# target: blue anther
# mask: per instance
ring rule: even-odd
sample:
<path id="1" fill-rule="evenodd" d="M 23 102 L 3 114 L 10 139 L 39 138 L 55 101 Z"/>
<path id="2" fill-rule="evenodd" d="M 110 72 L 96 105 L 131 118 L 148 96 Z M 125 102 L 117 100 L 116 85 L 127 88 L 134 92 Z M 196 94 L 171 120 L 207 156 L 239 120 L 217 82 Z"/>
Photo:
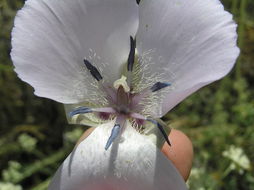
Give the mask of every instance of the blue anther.
<path id="1" fill-rule="evenodd" d="M 79 108 L 78 108 L 70 112 L 69 111 L 69 116 L 72 117 L 75 115 L 79 114 L 83 114 L 90 113 L 93 111 L 89 108 L 85 107 L 81 107 Z"/>
<path id="2" fill-rule="evenodd" d="M 171 143 L 170 142 L 167 134 L 163 128 L 163 127 L 160 123 L 155 120 L 151 119 L 147 119 L 147 121 L 149 121 L 157 126 L 162 134 L 164 138 L 165 139 L 169 146 L 171 146 Z"/>
<path id="3" fill-rule="evenodd" d="M 111 132 L 111 134 L 106 144 L 105 149 L 106 150 L 110 147 L 114 140 L 116 139 L 120 132 L 120 125 L 118 124 L 116 124 L 113 128 Z"/>
<path id="4" fill-rule="evenodd" d="M 102 80 L 103 78 L 100 73 L 98 69 L 89 62 L 88 60 L 84 59 L 84 63 L 86 66 L 86 67 L 90 72 L 93 77 L 98 81 Z"/>
<path id="5" fill-rule="evenodd" d="M 155 92 L 169 86 L 171 86 L 171 84 L 170 83 L 166 83 L 158 82 L 156 83 L 150 88 L 152 92 Z"/>
<path id="6" fill-rule="evenodd" d="M 136 41 L 131 35 L 130 38 L 130 50 L 128 58 L 128 62 L 127 69 L 128 71 L 132 71 L 133 69 L 133 67 L 135 59 L 135 55 Z"/>

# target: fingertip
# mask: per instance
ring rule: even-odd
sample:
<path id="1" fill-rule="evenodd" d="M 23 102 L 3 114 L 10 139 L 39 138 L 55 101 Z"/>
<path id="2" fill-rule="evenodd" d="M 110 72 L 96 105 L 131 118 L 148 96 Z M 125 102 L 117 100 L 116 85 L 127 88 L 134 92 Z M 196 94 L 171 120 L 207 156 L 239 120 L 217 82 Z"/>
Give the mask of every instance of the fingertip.
<path id="1" fill-rule="evenodd" d="M 171 142 L 171 147 L 166 143 L 162 146 L 162 151 L 167 158 L 172 161 L 175 166 L 186 182 L 188 178 L 191 170 L 193 158 L 193 148 L 192 143 L 188 137 L 182 132 L 178 130 L 173 129 L 170 134 L 169 138 Z"/>
<path id="2" fill-rule="evenodd" d="M 82 135 L 77 142 L 75 146 L 76 147 L 85 139 L 91 134 L 94 129 L 95 128 L 90 127 L 92 128 L 87 129 Z"/>

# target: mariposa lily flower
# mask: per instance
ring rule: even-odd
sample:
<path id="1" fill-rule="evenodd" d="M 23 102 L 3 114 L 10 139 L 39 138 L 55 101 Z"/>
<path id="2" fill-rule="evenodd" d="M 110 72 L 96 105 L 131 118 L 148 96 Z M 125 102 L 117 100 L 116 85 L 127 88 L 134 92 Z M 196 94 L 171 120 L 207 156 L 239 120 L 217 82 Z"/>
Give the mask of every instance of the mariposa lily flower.
<path id="1" fill-rule="evenodd" d="M 51 190 L 116 189 L 149 189 L 153 190 L 180 189 L 186 189 L 185 184 L 174 167 L 160 152 L 157 148 L 162 144 L 161 139 L 171 143 L 167 136 L 169 131 L 160 118 L 185 98 L 200 88 L 223 77 L 231 70 L 239 53 L 236 43 L 236 25 L 232 19 L 232 15 L 225 11 L 219 0 L 142 0 L 139 5 L 133 0 L 27 0 L 23 9 L 18 12 L 12 34 L 12 48 L 11 56 L 17 73 L 20 78 L 34 87 L 36 96 L 49 98 L 66 105 L 69 122 L 85 124 L 97 127 L 92 134 L 77 147 L 64 162 L 55 175 L 49 188 Z"/>

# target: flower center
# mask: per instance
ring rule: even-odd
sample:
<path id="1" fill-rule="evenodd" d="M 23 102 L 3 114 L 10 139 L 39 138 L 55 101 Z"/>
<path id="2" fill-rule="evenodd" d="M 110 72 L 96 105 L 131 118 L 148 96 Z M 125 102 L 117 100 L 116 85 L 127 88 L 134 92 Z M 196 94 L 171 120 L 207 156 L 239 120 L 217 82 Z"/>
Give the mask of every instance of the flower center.
<path id="1" fill-rule="evenodd" d="M 133 74 L 135 58 L 136 42 L 131 36 L 130 39 L 130 50 L 127 62 L 127 77 L 122 75 L 120 79 L 116 80 L 113 84 L 113 88 L 104 84 L 102 76 L 97 68 L 85 58 L 84 62 L 85 66 L 92 76 L 97 82 L 100 88 L 105 92 L 107 101 L 108 103 L 108 107 L 95 108 L 81 107 L 75 109 L 69 113 L 71 117 L 78 114 L 97 113 L 103 118 L 107 118 L 107 116 L 112 115 L 115 119 L 115 124 L 113 128 L 110 136 L 106 144 L 105 148 L 106 150 L 110 147 L 114 140 L 118 137 L 120 133 L 124 131 L 124 126 L 127 119 L 132 119 L 138 124 L 143 124 L 148 121 L 156 125 L 160 130 L 168 144 L 170 145 L 170 143 L 166 133 L 163 128 L 166 125 L 160 120 L 145 116 L 141 114 L 143 107 L 140 103 L 142 101 L 147 97 L 154 93 L 171 85 L 170 83 L 161 82 L 157 82 L 151 86 L 142 90 L 138 92 L 133 92 Z"/>

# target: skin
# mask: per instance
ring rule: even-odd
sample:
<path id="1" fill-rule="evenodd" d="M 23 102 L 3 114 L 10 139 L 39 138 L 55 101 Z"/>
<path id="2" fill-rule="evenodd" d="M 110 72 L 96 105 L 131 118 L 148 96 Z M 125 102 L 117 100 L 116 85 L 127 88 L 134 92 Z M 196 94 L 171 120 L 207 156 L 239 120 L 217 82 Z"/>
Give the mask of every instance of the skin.
<path id="1" fill-rule="evenodd" d="M 170 147 L 166 142 L 163 146 L 161 150 L 168 159 L 172 161 L 172 162 L 178 170 L 181 175 L 186 182 L 188 178 L 191 170 L 193 158 L 193 147 L 191 142 L 189 138 L 182 132 L 178 130 L 172 129 L 170 135 L 169 133 L 169 138 L 171 142 L 172 146 Z M 89 129 L 85 131 L 78 141 L 76 145 L 76 146 L 80 143 L 91 134 L 94 129 L 93 128 L 89 128 Z"/>
<path id="2" fill-rule="evenodd" d="M 180 173 L 186 182 L 188 178 L 191 170 L 193 158 L 193 148 L 192 143 L 188 137 L 182 132 L 178 130 L 172 129 L 172 130 L 169 136 L 172 145 L 171 147 L 166 143 L 165 142 L 162 148 L 162 151 L 167 158 L 172 161 L 172 162 L 178 170 Z"/>

